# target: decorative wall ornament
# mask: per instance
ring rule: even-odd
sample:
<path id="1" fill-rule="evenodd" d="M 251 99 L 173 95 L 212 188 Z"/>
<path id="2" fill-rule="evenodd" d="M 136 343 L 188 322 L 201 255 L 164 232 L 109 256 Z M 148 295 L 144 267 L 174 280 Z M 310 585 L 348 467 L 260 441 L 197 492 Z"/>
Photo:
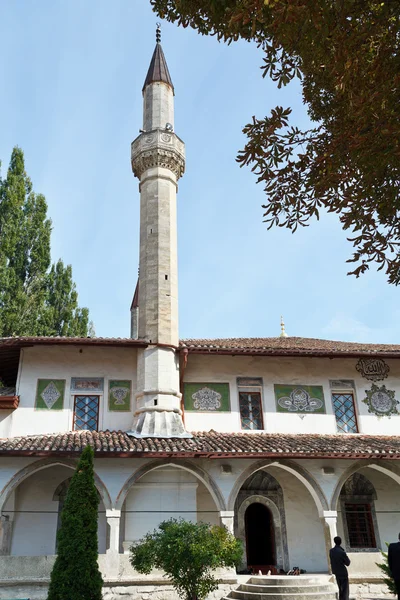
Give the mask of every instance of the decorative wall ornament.
<path id="1" fill-rule="evenodd" d="M 369 496 L 371 500 L 377 498 L 377 494 L 373 485 L 365 476 L 357 472 L 350 476 L 343 485 L 340 496 L 352 497 L 357 496 Z"/>
<path id="2" fill-rule="evenodd" d="M 104 378 L 92 377 L 94 378 L 71 378 L 71 392 L 102 392 L 104 388 Z"/>
<path id="3" fill-rule="evenodd" d="M 395 391 L 387 390 L 385 384 L 379 387 L 373 383 L 370 390 L 365 390 L 366 396 L 363 401 L 368 407 L 368 412 L 380 416 L 390 416 L 399 414 L 397 407 L 398 402 L 395 398 Z"/>
<path id="4" fill-rule="evenodd" d="M 203 387 L 192 395 L 193 400 L 194 398 L 193 407 L 197 410 L 218 410 L 221 406 L 221 394 L 207 387 Z"/>
<path id="5" fill-rule="evenodd" d="M 62 410 L 64 406 L 65 380 L 51 379 L 53 380 L 45 379 L 38 379 L 35 403 L 35 408 L 39 410 Z"/>
<path id="6" fill-rule="evenodd" d="M 135 176 L 140 178 L 143 172 L 148 169 L 154 167 L 163 167 L 172 171 L 178 179 L 183 175 L 185 168 L 185 148 L 183 143 L 175 133 L 168 133 L 159 131 L 155 132 L 142 133 L 132 142 L 131 149 L 131 162 L 133 171 Z"/>
<path id="7" fill-rule="evenodd" d="M 116 412 L 126 412 L 130 411 L 131 390 L 131 381 L 127 380 L 109 380 L 109 411 Z"/>
<path id="8" fill-rule="evenodd" d="M 377 358 L 360 358 L 356 366 L 356 370 L 360 373 L 362 377 L 372 381 L 379 381 L 385 379 L 388 375 L 390 368 L 383 359 Z"/>
<path id="9" fill-rule="evenodd" d="M 172 138 L 171 134 L 163 133 L 161 135 L 161 140 L 166 143 L 170 143 Z"/>
<path id="10" fill-rule="evenodd" d="M 277 410 L 279 412 L 304 413 L 326 413 L 323 390 L 322 386 L 287 385 L 274 385 Z"/>
<path id="11" fill-rule="evenodd" d="M 229 383 L 185 383 L 184 388 L 184 398 L 185 410 L 203 412 L 230 412 Z"/>
<path id="12" fill-rule="evenodd" d="M 175 174 L 178 179 L 183 175 L 185 166 L 184 160 L 175 150 L 157 149 L 145 151 L 142 151 L 139 156 L 132 158 L 132 167 L 134 175 L 140 178 L 144 171 L 150 168 L 157 167 L 162 167 L 170 170 Z"/>

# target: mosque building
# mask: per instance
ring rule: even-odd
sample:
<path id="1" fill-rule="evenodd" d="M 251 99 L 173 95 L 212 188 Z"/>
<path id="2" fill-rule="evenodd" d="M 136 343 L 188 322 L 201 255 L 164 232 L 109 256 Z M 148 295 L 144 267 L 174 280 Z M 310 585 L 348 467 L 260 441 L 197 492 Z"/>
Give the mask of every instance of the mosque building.
<path id="1" fill-rule="evenodd" d="M 275 574 L 297 566 L 312 574 L 329 574 L 328 550 L 335 535 L 340 535 L 351 559 L 350 580 L 358 596 L 383 595 L 381 574 L 377 566 L 386 542 L 395 541 L 400 527 L 400 345 L 350 343 L 287 336 L 283 325 L 279 337 L 246 339 L 178 339 L 177 185 L 185 170 L 185 144 L 174 131 L 174 88 L 158 33 L 156 45 L 143 87 L 143 125 L 131 148 L 132 172 L 139 181 L 140 201 L 139 277 L 131 308 L 131 338 L 12 337 L 0 340 L 0 420 L 0 599 L 24 595 L 43 599 L 56 552 L 56 534 L 60 524 L 60 512 L 81 450 L 89 444 L 95 449 L 95 476 L 99 497 L 99 562 L 110 598 L 118 598 L 118 590 L 163 586 L 162 576 L 138 576 L 129 564 L 129 546 L 170 516 L 224 525 L 244 542 L 244 559 L 238 571 Z M 222 578 L 224 586 L 236 586 L 235 573 L 227 573 Z"/>

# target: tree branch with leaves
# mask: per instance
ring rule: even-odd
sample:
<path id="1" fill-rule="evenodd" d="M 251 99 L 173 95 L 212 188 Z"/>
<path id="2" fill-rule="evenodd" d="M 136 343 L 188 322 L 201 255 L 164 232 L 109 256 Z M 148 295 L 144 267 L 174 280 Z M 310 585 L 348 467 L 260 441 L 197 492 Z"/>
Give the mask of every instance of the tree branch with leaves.
<path id="1" fill-rule="evenodd" d="M 160 17 L 185 27 L 190 26 L 203 35 L 213 35 L 229 44 L 240 39 L 255 42 L 263 53 L 262 76 L 268 76 L 281 87 L 296 79 L 301 81 L 303 99 L 314 127 L 302 132 L 290 122 L 291 108 L 275 107 L 267 117 L 253 120 L 243 130 L 248 140 L 236 159 L 241 166 L 249 166 L 255 173 L 267 196 L 264 217 L 267 225 L 285 227 L 294 232 L 300 226 L 309 226 L 311 219 L 318 219 L 321 211 L 336 213 L 355 251 L 348 261 L 352 266 L 350 273 L 358 277 L 374 265 L 386 273 L 389 283 L 399 284 L 400 277 L 400 3 L 375 0 L 211 0 L 151 0 L 154 9 Z"/>

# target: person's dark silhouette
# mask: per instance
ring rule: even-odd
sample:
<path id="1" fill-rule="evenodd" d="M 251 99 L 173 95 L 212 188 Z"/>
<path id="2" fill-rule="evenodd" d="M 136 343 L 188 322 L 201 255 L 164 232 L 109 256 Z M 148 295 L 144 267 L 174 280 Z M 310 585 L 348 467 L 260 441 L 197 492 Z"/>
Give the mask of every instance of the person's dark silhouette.
<path id="1" fill-rule="evenodd" d="M 349 587 L 348 572 L 346 567 L 350 565 L 350 560 L 345 551 L 341 546 L 342 541 L 340 537 L 336 536 L 334 539 L 335 546 L 330 551 L 330 559 L 332 572 L 335 576 L 339 590 L 339 600 L 349 600 Z M 400 562 L 399 564 L 399 570 L 400 568 Z"/>
<path id="2" fill-rule="evenodd" d="M 399 541 L 395 543 L 390 543 L 388 551 L 388 563 L 391 574 L 394 580 L 397 592 L 398 600 L 400 600 L 400 533 L 398 534 Z"/>

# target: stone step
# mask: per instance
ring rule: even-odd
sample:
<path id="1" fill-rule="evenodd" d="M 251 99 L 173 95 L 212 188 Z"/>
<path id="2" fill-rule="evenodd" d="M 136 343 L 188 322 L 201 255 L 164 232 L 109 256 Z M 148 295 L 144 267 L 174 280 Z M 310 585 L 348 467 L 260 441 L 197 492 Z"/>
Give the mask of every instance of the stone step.
<path id="1" fill-rule="evenodd" d="M 247 582 L 248 583 L 260 585 L 270 585 L 281 586 L 294 585 L 298 586 L 309 585 L 329 585 L 331 582 L 331 576 L 327 575 L 309 575 L 287 576 L 282 575 L 278 576 L 273 575 L 269 576 L 263 576 L 251 576 Z"/>
<path id="2" fill-rule="evenodd" d="M 337 596 L 335 592 L 331 591 L 326 592 L 308 593 L 289 593 L 277 591 L 275 592 L 258 593 L 242 591 L 238 589 L 230 592 L 227 597 L 228 600 L 236 599 L 237 600 L 336 600 Z"/>
<path id="3" fill-rule="evenodd" d="M 299 594 L 304 593 L 312 593 L 335 592 L 337 588 L 332 584 L 327 583 L 309 584 L 301 585 L 297 584 L 281 586 L 271 585 L 264 585 L 249 583 L 239 585 L 238 590 L 243 591 L 259 593 L 274 593 L 278 592 Z"/>

